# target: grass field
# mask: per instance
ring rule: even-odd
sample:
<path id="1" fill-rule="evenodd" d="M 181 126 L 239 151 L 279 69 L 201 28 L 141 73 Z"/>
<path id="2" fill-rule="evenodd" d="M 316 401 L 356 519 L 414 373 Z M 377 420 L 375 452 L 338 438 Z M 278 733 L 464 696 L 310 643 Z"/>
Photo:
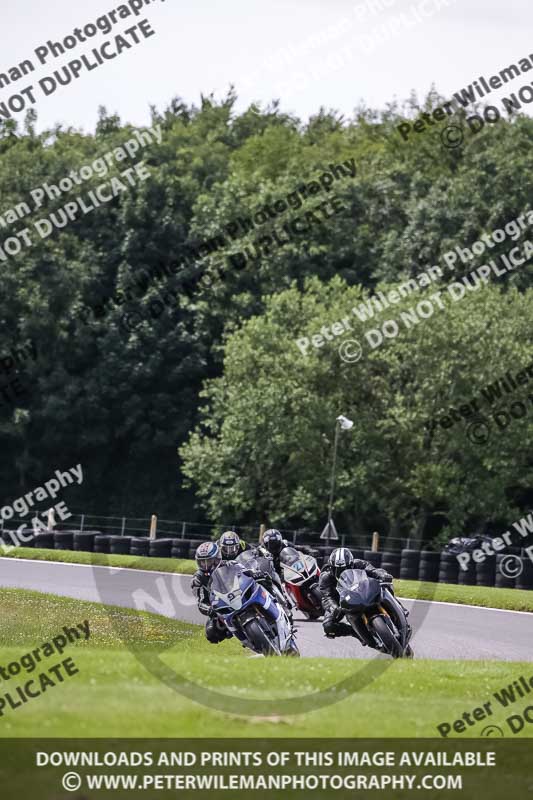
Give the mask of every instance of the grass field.
<path id="1" fill-rule="evenodd" d="M 436 726 L 484 703 L 496 691 L 521 675 L 531 676 L 532 664 L 489 662 L 422 661 L 387 662 L 388 668 L 383 672 L 383 661 L 365 667 L 374 671 L 375 679 L 358 692 L 340 696 L 341 701 L 313 710 L 316 695 L 361 669 L 363 663 L 346 659 L 254 659 L 233 640 L 214 647 L 206 642 L 201 628 L 154 615 L 116 608 L 108 612 L 101 605 L 20 590 L 2 589 L 0 593 L 2 612 L 0 663 L 3 667 L 61 633 L 62 628 L 88 619 L 91 631 L 90 640 L 69 645 L 61 658 L 73 657 L 79 673 L 15 710 L 7 707 L 0 719 L 1 737 L 202 737 L 330 736 L 339 737 L 429 737 L 438 735 Z M 234 697 L 236 710 L 240 699 L 283 700 L 295 696 L 306 696 L 305 713 L 284 715 L 282 701 L 278 714 L 240 715 L 232 711 L 214 710 L 204 694 L 205 706 L 183 696 L 183 686 L 176 691 L 160 681 L 141 663 L 161 653 L 162 662 L 186 679 Z M 61 660 L 55 655 L 40 664 L 35 673 L 0 682 L 0 693 L 5 693 Z M 501 725 L 507 712 L 502 709 L 488 721 Z M 479 735 L 484 723 L 477 723 L 470 735 Z"/>
<path id="2" fill-rule="evenodd" d="M 93 553 L 65 550 L 58 550 L 20 547 L 9 550 L 7 554 L 0 552 L 1 557 L 80 564 L 110 566 L 139 569 L 152 571 L 175 572 L 183 574 L 193 574 L 196 569 L 195 561 L 187 559 L 179 559 Z"/>
<path id="3" fill-rule="evenodd" d="M 397 594 L 402 597 L 448 602 L 514 610 L 533 612 L 533 591 L 434 583 L 429 583 L 407 580 L 395 580 L 394 584 Z M 196 568 L 194 561 L 185 559 L 157 558 L 120 555 L 112 555 L 67 551 L 26 548 L 15 548 L 5 557 L 70 563 L 91 564 L 187 574 L 193 574 Z"/>

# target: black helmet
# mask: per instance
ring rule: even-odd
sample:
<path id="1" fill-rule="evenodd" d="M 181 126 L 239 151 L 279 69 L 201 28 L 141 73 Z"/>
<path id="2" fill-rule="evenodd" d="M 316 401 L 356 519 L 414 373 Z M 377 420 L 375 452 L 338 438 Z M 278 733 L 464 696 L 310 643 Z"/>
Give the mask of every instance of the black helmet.
<path id="1" fill-rule="evenodd" d="M 241 551 L 241 542 L 238 534 L 233 531 L 225 531 L 219 539 L 219 544 L 222 557 L 225 560 L 234 560 Z"/>
<path id="2" fill-rule="evenodd" d="M 352 552 L 349 549 L 342 547 L 333 550 L 329 557 L 329 563 L 332 572 L 337 579 L 343 570 L 352 566 L 354 559 Z"/>
<path id="3" fill-rule="evenodd" d="M 268 529 L 263 536 L 263 543 L 266 549 L 273 555 L 279 555 L 284 545 L 283 537 L 279 530 L 275 529 Z"/>
<path id="4" fill-rule="evenodd" d="M 221 558 L 219 546 L 216 542 L 210 541 L 201 544 L 196 550 L 195 557 L 198 567 L 204 572 L 209 573 L 221 562 Z"/>

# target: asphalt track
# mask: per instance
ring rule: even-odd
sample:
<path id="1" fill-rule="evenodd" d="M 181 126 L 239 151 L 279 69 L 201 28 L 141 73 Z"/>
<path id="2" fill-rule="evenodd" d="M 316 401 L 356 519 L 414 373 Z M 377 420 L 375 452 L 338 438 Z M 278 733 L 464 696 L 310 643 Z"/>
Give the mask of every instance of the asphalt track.
<path id="1" fill-rule="evenodd" d="M 199 613 L 190 590 L 190 576 L 138 570 L 0 558 L 0 588 L 22 588 L 123 607 L 150 611 L 183 621 L 202 624 L 206 620 Z M 435 659 L 533 661 L 533 649 L 530 642 L 533 625 L 533 614 L 417 600 L 402 600 L 410 612 L 410 621 L 414 631 L 412 642 L 416 657 Z M 296 611 L 297 641 L 303 657 L 386 658 L 363 647 L 353 638 L 329 640 L 324 637 L 321 623 L 307 621 Z"/>

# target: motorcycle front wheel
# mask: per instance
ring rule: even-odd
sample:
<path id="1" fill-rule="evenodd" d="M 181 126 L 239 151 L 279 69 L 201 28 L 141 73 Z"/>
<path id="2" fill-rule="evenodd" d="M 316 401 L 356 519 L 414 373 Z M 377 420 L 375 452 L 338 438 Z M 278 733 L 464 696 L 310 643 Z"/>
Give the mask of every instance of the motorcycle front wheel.
<path id="1" fill-rule="evenodd" d="M 278 650 L 269 639 L 257 619 L 252 619 L 247 622 L 244 627 L 245 633 L 255 652 L 263 654 L 265 656 L 272 656 L 280 654 Z"/>
<path id="2" fill-rule="evenodd" d="M 371 620 L 370 624 L 384 645 L 386 652 L 394 658 L 399 658 L 402 654 L 402 650 L 400 644 L 388 626 L 386 620 L 381 616 L 376 616 Z"/>

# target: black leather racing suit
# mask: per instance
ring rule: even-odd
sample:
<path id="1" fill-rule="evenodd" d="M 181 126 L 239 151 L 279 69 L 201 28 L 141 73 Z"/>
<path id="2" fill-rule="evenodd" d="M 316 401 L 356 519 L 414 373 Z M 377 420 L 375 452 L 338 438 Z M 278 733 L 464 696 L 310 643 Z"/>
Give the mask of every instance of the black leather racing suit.
<path id="1" fill-rule="evenodd" d="M 280 554 L 274 555 L 263 545 L 258 546 L 255 550 L 258 555 L 268 559 L 272 562 L 273 568 L 273 582 L 277 589 L 281 600 L 282 598 L 291 623 L 293 623 L 292 609 L 292 605 L 284 586 L 284 579 L 283 566 L 280 559 Z M 284 541 L 284 546 L 288 546 L 288 542 Z"/>
<path id="2" fill-rule="evenodd" d="M 337 589 L 337 579 L 328 563 L 321 570 L 319 581 L 319 589 L 321 593 L 325 612 L 323 623 L 323 628 L 326 636 L 330 638 L 341 636 L 354 636 L 354 630 L 351 625 L 340 621 L 344 613 L 339 606 L 339 595 Z M 369 577 L 384 581 L 392 581 L 392 576 L 384 570 L 374 567 L 367 561 L 360 559 L 355 559 L 353 563 L 347 568 L 364 570 Z M 373 641 L 362 620 L 356 620 L 357 633 L 363 644 L 373 646 Z"/>
<path id="3" fill-rule="evenodd" d="M 196 594 L 199 612 L 208 617 L 205 628 L 205 635 L 210 643 L 217 644 L 232 635 L 226 627 L 218 618 L 216 614 L 211 607 L 210 600 L 210 583 L 213 572 L 208 573 L 198 569 L 194 575 L 192 580 L 191 587 Z"/>

